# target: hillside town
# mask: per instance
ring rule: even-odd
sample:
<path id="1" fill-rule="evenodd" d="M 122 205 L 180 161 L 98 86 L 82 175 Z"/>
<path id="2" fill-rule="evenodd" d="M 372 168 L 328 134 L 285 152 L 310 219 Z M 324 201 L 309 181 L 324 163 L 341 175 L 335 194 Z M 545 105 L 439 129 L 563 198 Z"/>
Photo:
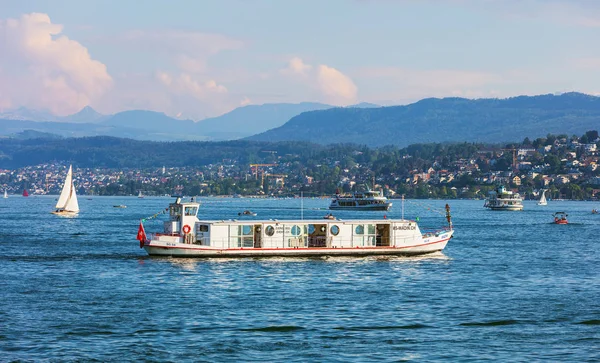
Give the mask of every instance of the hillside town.
<path id="1" fill-rule="evenodd" d="M 551 136 L 531 142 L 527 139 L 521 144 L 503 148 L 475 144 L 471 156 L 449 161 L 449 157 L 435 156 L 428 160 L 410 161 L 416 157 L 408 153 L 399 156 L 400 160 L 390 161 L 390 166 L 400 161 L 419 167 L 408 170 L 386 166 L 377 172 L 372 164 L 354 161 L 362 152 L 359 148 L 344 158 L 329 157 L 303 164 L 289 155 L 270 155 L 270 163 L 244 164 L 235 159 L 225 159 L 221 162 L 200 167 L 176 167 L 162 166 L 146 169 L 133 169 L 81 168 L 74 164 L 74 183 L 81 195 L 162 195 L 179 194 L 205 196 L 210 195 L 296 196 L 303 192 L 307 195 L 329 195 L 337 191 L 351 191 L 369 188 L 383 189 L 388 198 L 403 195 L 415 198 L 485 198 L 486 193 L 496 185 L 504 185 L 528 198 L 537 198 L 541 190 L 546 189 L 548 197 L 554 199 L 596 199 L 600 196 L 599 143 L 597 132 L 593 131 L 581 137 Z M 25 188 L 32 195 L 59 194 L 68 166 L 66 162 L 42 164 L 11 170 L 0 170 L 0 186 L 10 194 L 21 194 Z M 389 172 L 380 172 L 387 168 Z"/>

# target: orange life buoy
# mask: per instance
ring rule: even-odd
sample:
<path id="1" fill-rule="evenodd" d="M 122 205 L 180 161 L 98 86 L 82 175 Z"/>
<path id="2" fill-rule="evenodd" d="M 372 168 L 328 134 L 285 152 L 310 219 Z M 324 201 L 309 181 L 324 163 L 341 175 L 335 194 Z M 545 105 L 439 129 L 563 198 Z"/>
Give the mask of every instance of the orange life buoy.
<path id="1" fill-rule="evenodd" d="M 190 233 L 191 229 L 192 228 L 188 225 L 184 225 L 183 227 L 183 231 L 185 235 L 186 234 Z"/>

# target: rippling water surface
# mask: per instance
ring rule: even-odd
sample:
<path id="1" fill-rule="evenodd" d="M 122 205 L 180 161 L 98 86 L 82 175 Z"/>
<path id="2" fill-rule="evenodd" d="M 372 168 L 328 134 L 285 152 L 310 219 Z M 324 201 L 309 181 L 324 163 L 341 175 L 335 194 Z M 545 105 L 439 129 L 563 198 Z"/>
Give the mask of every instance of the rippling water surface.
<path id="1" fill-rule="evenodd" d="M 62 218 L 49 214 L 56 197 L 11 197 L 0 202 L 0 360 L 195 361 L 446 361 L 501 360 L 600 361 L 600 216 L 589 213 L 599 203 L 583 202 L 550 202 L 545 208 L 526 201 L 524 212 L 496 212 L 484 210 L 482 201 L 451 201 L 456 235 L 443 253 L 417 258 L 242 259 L 203 260 L 147 257 L 135 239 L 139 219 L 163 210 L 171 198 L 128 198 L 106 197 L 80 198 L 81 212 L 76 218 Z M 215 199 L 202 199 L 201 217 L 220 219 L 238 218 L 237 213 L 249 208 L 259 214 L 255 218 L 322 218 L 329 201 L 314 199 L 297 200 Z M 406 218 L 419 218 L 422 229 L 443 226 L 443 201 L 406 202 Z M 552 211 L 567 210 L 572 224 L 564 226 L 550 224 Z M 336 212 L 339 218 L 382 217 L 384 212 Z M 388 219 L 401 217 L 400 201 L 396 201 L 392 212 L 386 212 Z M 160 230 L 161 219 L 146 222 L 147 232 Z M 126 210 L 112 207 L 118 204 L 127 204 Z"/>

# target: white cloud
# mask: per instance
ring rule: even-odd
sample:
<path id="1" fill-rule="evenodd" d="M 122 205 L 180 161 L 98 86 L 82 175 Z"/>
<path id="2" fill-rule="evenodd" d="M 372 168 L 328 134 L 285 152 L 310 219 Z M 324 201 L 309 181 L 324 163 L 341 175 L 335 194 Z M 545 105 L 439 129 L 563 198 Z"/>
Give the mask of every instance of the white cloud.
<path id="1" fill-rule="evenodd" d="M 153 31 L 135 30 L 125 33 L 121 38 L 120 42 L 129 49 L 134 49 L 144 51 L 150 53 L 155 57 L 164 57 L 170 59 L 182 72 L 189 73 L 203 73 L 208 71 L 207 62 L 208 58 L 224 51 L 241 49 L 244 46 L 243 41 L 219 34 L 177 30 Z"/>
<path id="2" fill-rule="evenodd" d="M 306 63 L 300 57 L 293 57 L 288 61 L 288 66 L 279 72 L 286 76 L 295 77 L 301 82 L 318 90 L 323 101 L 337 105 L 348 105 L 356 102 L 358 89 L 350 77 L 335 68 L 322 64 L 315 67 Z"/>
<path id="3" fill-rule="evenodd" d="M 293 57 L 288 63 L 288 67 L 280 71 L 284 74 L 290 74 L 307 75 L 310 70 L 312 69 L 312 65 L 305 64 L 303 60 L 297 57 Z"/>
<path id="4" fill-rule="evenodd" d="M 245 106 L 251 104 L 252 104 L 252 102 L 249 98 L 245 96 L 240 102 L 240 106 Z"/>
<path id="5" fill-rule="evenodd" d="M 227 88 L 213 80 L 208 80 L 203 82 L 196 79 L 191 75 L 186 73 L 182 73 L 178 76 L 174 78 L 170 75 L 164 72 L 158 72 L 156 76 L 159 81 L 171 91 L 175 93 L 192 95 L 194 98 L 201 99 L 207 98 L 207 96 L 213 93 L 227 93 Z"/>
<path id="6" fill-rule="evenodd" d="M 355 102 L 357 97 L 357 87 L 350 78 L 334 68 L 324 65 L 320 65 L 318 68 L 317 77 L 318 83 L 322 92 L 325 94 L 332 103 L 337 104 L 347 105 Z"/>
<path id="7" fill-rule="evenodd" d="M 62 34 L 62 25 L 52 23 L 48 15 L 41 13 L 24 14 L 18 19 L 0 20 L 0 69 L 4 69 L 0 74 L 0 105 L 23 106 L 40 109 L 45 109 L 59 115 L 64 115 L 77 111 L 105 93 L 112 86 L 112 79 L 103 63 L 92 59 L 86 47 Z"/>

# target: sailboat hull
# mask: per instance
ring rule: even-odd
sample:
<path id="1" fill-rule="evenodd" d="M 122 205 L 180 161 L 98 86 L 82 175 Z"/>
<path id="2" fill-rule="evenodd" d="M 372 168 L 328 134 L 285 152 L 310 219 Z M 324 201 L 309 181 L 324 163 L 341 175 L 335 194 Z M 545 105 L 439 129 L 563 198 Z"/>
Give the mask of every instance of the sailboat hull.
<path id="1" fill-rule="evenodd" d="M 54 211 L 50 213 L 55 215 L 70 216 L 74 216 L 78 214 L 80 212 L 64 211 Z"/>

